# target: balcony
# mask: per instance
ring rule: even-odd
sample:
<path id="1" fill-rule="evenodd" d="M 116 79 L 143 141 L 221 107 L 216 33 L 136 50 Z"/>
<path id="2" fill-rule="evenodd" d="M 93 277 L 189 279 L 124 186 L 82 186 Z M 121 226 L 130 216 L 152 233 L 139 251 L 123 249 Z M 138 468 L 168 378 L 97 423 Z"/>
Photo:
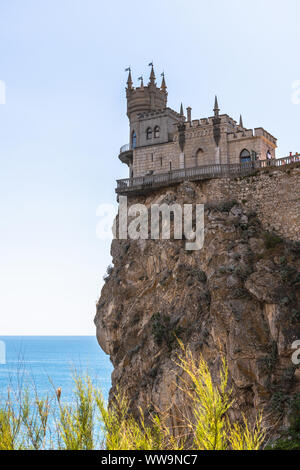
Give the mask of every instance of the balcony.
<path id="1" fill-rule="evenodd" d="M 133 158 L 133 151 L 130 146 L 129 144 L 125 144 L 120 148 L 119 159 L 120 159 L 122 163 L 126 163 L 129 167 L 130 164 L 132 164 Z"/>
<path id="2" fill-rule="evenodd" d="M 160 173 L 119 180 L 117 180 L 117 184 L 116 193 L 121 195 L 132 194 L 141 194 L 146 193 L 155 189 L 181 183 L 186 180 L 194 181 L 218 178 L 230 178 L 247 176 L 252 175 L 261 169 L 270 169 L 276 167 L 280 167 L 284 168 L 287 165 L 300 164 L 300 155 L 296 154 L 281 159 L 261 160 L 250 162 L 231 164 L 218 164 L 173 170 L 167 173 Z"/>

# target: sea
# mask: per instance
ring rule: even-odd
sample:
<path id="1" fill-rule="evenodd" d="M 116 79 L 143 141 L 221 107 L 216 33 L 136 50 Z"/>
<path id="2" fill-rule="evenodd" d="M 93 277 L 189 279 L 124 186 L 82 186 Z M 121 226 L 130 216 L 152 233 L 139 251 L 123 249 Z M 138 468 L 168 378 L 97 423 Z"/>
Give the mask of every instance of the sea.
<path id="1" fill-rule="evenodd" d="M 74 388 L 74 374 L 84 376 L 88 374 L 94 385 L 100 388 L 105 399 L 107 399 L 111 383 L 111 375 L 113 368 L 109 358 L 101 349 L 94 336 L 0 336 L 0 408 L 7 399 L 7 392 L 9 388 L 12 397 L 17 394 L 20 389 L 28 389 L 29 393 L 43 398 L 55 396 L 55 390 L 61 387 L 61 403 L 71 404 Z"/>

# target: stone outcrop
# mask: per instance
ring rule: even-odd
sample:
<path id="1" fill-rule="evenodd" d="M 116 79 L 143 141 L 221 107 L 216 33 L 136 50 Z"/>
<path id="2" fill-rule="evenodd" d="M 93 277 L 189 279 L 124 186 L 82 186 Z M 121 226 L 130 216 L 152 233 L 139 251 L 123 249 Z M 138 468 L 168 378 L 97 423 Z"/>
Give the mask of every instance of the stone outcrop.
<path id="1" fill-rule="evenodd" d="M 172 427 L 180 426 L 180 412 L 189 413 L 184 398 L 178 390 L 174 381 L 177 369 L 174 360 L 178 351 L 176 335 L 196 353 L 203 354 L 216 378 L 222 355 L 226 358 L 235 400 L 233 411 L 234 418 L 240 419 L 242 411 L 250 418 L 263 408 L 267 424 L 285 423 L 291 397 L 300 392 L 300 370 L 292 362 L 292 343 L 300 338 L 300 189 L 300 168 L 296 167 L 288 170 L 277 169 L 239 180 L 214 180 L 198 183 L 186 183 L 130 199 L 128 204 L 140 202 L 149 207 L 154 203 L 205 203 L 205 241 L 202 251 L 185 251 L 185 240 L 113 240 L 111 250 L 113 267 L 109 272 L 102 290 L 95 319 L 99 344 L 110 357 L 114 367 L 111 393 L 115 392 L 117 384 L 129 394 L 133 413 L 141 406 L 146 414 L 155 408 L 170 409 Z"/>

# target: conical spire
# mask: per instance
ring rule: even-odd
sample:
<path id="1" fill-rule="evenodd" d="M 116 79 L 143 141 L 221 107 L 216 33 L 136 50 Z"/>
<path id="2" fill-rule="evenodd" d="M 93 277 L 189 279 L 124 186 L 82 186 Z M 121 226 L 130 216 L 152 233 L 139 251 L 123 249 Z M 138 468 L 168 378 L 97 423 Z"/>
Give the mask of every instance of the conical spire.
<path id="1" fill-rule="evenodd" d="M 181 102 L 180 111 L 180 116 L 184 116 L 183 108 L 183 104 Z"/>
<path id="2" fill-rule="evenodd" d="M 220 109 L 219 108 L 217 96 L 215 96 L 214 112 L 215 116 L 218 116 L 219 114 Z"/>
<path id="3" fill-rule="evenodd" d="M 130 91 L 133 87 L 133 83 L 131 75 L 131 70 L 129 66 L 128 71 L 127 87 Z"/>
<path id="4" fill-rule="evenodd" d="M 155 85 L 155 77 L 156 79 L 154 71 L 153 63 L 152 62 L 148 65 L 151 66 L 151 71 L 149 80 L 149 84 L 154 85 Z"/>
<path id="5" fill-rule="evenodd" d="M 242 115 L 240 115 L 239 126 L 243 128 L 244 126 L 243 127 L 243 122 Z"/>
<path id="6" fill-rule="evenodd" d="M 161 90 L 166 93 L 167 88 L 166 86 L 164 72 L 160 75 L 162 75 Z"/>

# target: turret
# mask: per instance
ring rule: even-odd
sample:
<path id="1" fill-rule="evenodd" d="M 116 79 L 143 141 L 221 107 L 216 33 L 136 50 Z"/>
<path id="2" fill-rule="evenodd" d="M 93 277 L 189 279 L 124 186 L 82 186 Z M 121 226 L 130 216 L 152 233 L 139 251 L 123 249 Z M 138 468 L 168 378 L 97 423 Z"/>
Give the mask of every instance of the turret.
<path id="1" fill-rule="evenodd" d="M 167 87 L 165 81 L 165 76 L 163 71 L 161 75 L 162 77 L 161 87 L 160 88 L 163 93 L 167 96 Z"/>
<path id="2" fill-rule="evenodd" d="M 180 111 L 180 117 L 183 118 L 184 118 L 183 104 L 181 102 Z"/>
<path id="3" fill-rule="evenodd" d="M 217 148 L 218 150 L 221 136 L 221 131 L 220 126 L 221 120 L 219 114 L 220 110 L 219 108 L 217 96 L 215 96 L 214 112 L 213 125 L 213 132 L 214 140 Z M 219 163 L 219 149 L 217 152 L 216 159 L 216 163 Z"/>
<path id="4" fill-rule="evenodd" d="M 217 117 L 219 116 L 219 113 L 220 109 L 219 108 L 217 96 L 215 96 L 214 112 L 214 116 Z"/>
<path id="5" fill-rule="evenodd" d="M 131 68 L 129 67 L 125 70 L 129 72 L 128 73 L 127 86 L 126 91 L 130 92 L 133 88 L 133 84 L 131 74 Z"/>
<path id="6" fill-rule="evenodd" d="M 144 87 L 142 77 L 141 78 L 141 86 L 134 88 L 132 85 L 131 72 L 129 69 L 126 92 L 127 102 L 127 115 L 131 122 L 136 118 L 139 113 L 162 110 L 166 109 L 167 101 L 167 95 L 165 79 L 164 75 L 160 89 L 156 84 L 153 64 L 150 62 L 151 70 L 148 85 Z"/>
<path id="7" fill-rule="evenodd" d="M 242 115 L 240 115 L 239 125 L 242 129 L 244 127 L 243 124 L 243 122 Z"/>

